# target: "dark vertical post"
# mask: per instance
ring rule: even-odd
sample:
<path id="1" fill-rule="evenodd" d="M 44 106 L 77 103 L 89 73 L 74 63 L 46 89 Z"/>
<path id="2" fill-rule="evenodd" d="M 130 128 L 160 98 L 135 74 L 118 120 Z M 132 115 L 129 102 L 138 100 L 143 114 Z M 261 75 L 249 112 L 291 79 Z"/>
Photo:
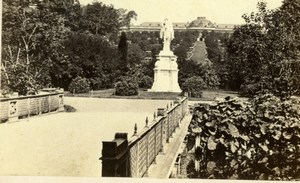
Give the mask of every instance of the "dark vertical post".
<path id="1" fill-rule="evenodd" d="M 102 177 L 129 177 L 129 170 L 130 168 L 128 164 L 129 155 L 128 154 L 128 146 L 127 133 L 117 133 L 116 132 L 115 137 L 114 141 L 102 142 L 103 146 L 102 153 L 102 157 L 100 158 L 102 161 Z"/>

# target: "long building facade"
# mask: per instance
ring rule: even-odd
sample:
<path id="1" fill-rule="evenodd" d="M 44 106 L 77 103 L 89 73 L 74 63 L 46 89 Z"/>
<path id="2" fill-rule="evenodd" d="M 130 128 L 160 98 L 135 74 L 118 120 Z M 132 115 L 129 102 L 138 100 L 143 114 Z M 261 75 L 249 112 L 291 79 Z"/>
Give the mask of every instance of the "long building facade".
<path id="1" fill-rule="evenodd" d="M 197 19 L 196 19 L 189 23 L 190 22 L 185 23 L 181 22 L 175 22 L 173 23 L 173 27 L 175 31 L 197 30 L 201 32 L 205 30 L 209 32 L 211 31 L 220 32 L 225 32 L 232 33 L 234 28 L 235 27 L 239 25 L 231 24 L 219 24 L 213 23 L 209 20 L 206 19 L 206 17 L 197 17 Z M 122 27 L 121 30 L 126 32 L 129 31 L 141 31 L 139 32 L 148 31 L 160 31 L 161 27 L 161 22 L 144 22 L 139 25 L 132 25 L 129 27 Z"/>

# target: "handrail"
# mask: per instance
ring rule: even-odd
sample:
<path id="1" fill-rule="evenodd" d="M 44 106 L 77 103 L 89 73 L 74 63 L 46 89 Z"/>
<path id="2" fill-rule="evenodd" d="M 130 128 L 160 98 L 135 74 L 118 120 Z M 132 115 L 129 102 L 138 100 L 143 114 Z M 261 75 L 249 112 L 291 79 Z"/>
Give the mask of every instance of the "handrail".
<path id="1" fill-rule="evenodd" d="M 108 176 L 112 177 L 116 176 L 135 177 L 142 177 L 147 174 L 148 169 L 151 164 L 155 161 L 156 157 L 159 153 L 164 151 L 164 145 L 169 142 L 169 138 L 171 138 L 173 133 L 175 132 L 176 128 L 180 126 L 180 122 L 183 118 L 187 112 L 187 98 L 185 97 L 172 103 L 165 108 L 163 108 L 163 113 L 161 113 L 161 108 L 158 109 L 158 117 L 155 117 L 148 125 L 148 120 L 146 120 L 146 124 L 141 131 L 137 132 L 137 126 L 135 125 L 135 131 L 132 137 L 128 141 L 128 145 L 124 150 L 124 146 L 115 148 L 113 148 L 119 152 L 122 152 L 122 155 L 118 156 L 118 154 L 115 158 L 109 157 L 105 157 L 104 153 L 101 158 L 102 162 L 102 176 Z M 115 147 L 113 144 L 109 145 L 110 142 L 104 142 L 104 144 L 102 152 L 106 152 L 115 151 L 110 147 Z M 127 141 L 127 134 L 125 139 L 117 139 L 120 141 Z M 118 167 L 123 167 L 124 169 L 122 172 Z M 117 153 L 112 152 L 112 154 L 117 154 Z M 112 144 L 116 139 L 113 141 L 111 141 Z M 126 165 L 124 167 L 124 161 Z"/>

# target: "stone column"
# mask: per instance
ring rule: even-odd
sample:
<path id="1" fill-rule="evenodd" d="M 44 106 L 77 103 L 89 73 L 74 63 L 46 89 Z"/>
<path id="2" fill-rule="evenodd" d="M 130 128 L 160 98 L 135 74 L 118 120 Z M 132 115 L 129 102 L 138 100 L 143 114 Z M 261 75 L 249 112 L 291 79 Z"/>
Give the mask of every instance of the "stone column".
<path id="1" fill-rule="evenodd" d="M 8 115 L 8 122 L 13 122 L 18 121 L 18 93 L 14 93 L 14 94 L 10 96 L 13 99 L 8 101 L 9 105 L 8 108 L 9 106 Z"/>

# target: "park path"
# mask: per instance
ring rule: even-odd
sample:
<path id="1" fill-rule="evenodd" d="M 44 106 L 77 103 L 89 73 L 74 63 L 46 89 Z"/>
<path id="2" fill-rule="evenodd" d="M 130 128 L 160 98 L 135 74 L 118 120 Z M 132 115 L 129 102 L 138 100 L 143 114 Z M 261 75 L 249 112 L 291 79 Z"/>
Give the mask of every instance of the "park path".
<path id="1" fill-rule="evenodd" d="M 0 141 L 1 148 L 0 153 L 0 175 L 29 176 L 72 176 L 101 177 L 101 161 L 98 159 L 101 157 L 102 141 L 108 141 L 113 140 L 115 132 L 126 132 L 130 138 L 134 131 L 134 125 L 136 122 L 140 131 L 145 125 L 145 119 L 148 115 L 150 122 L 153 118 L 153 113 L 160 107 L 165 107 L 171 101 L 165 100 L 139 100 L 117 99 L 83 98 L 65 97 L 65 103 L 76 108 L 78 112 L 70 113 L 63 112 L 23 119 L 13 123 L 6 123 L 0 124 L 0 132 L 1 136 Z"/>

